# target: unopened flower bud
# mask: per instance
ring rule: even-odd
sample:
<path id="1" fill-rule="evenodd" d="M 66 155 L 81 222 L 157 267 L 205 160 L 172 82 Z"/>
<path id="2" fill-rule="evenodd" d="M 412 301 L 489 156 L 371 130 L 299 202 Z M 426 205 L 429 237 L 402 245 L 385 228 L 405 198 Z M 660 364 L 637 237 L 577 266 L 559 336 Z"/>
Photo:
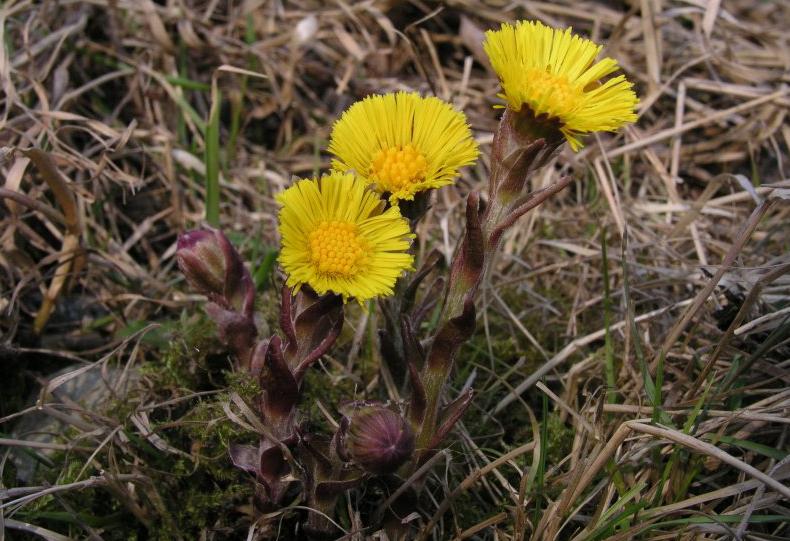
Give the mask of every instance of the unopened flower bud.
<path id="1" fill-rule="evenodd" d="M 346 439 L 347 450 L 353 461 L 362 468 L 374 474 L 385 474 L 394 472 L 413 455 L 415 447 L 415 440 L 413 432 L 405 420 L 398 414 L 382 406 L 364 406 L 352 412 L 350 419 L 350 425 Z"/>
<path id="2" fill-rule="evenodd" d="M 506 108 L 494 137 L 492 149 L 492 160 L 495 173 L 492 177 L 491 195 L 501 199 L 501 203 L 507 204 L 520 195 L 527 186 L 527 181 L 536 171 L 549 163 L 556 155 L 565 140 L 558 120 L 543 115 L 537 116 L 526 106 L 517 112 Z"/>
<path id="3" fill-rule="evenodd" d="M 218 244 L 215 231 L 206 230 L 195 230 L 179 235 L 176 254 L 179 267 L 192 287 L 205 295 L 222 294 L 224 288 L 225 274 L 224 254 Z"/>
<path id="4" fill-rule="evenodd" d="M 192 287 L 222 307 L 246 314 L 251 311 L 254 297 L 254 290 L 249 272 L 245 268 L 241 257 L 224 234 L 218 230 L 205 229 L 186 232 L 179 236 L 176 255 L 179 267 Z"/>

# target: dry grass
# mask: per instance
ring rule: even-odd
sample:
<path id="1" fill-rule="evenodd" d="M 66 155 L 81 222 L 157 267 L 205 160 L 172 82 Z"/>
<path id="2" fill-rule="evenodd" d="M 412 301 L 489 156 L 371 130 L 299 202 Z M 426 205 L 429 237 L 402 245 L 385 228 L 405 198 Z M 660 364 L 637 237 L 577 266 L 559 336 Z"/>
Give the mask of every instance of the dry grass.
<path id="1" fill-rule="evenodd" d="M 0 433 L 0 538 L 111 539 L 173 537 L 215 539 L 256 535 L 248 521 L 243 476 L 224 470 L 224 449 L 204 449 L 200 437 L 173 439 L 171 430 L 194 424 L 212 430 L 228 422 L 221 408 L 199 418 L 189 413 L 224 392 L 223 357 L 195 351 L 186 328 L 196 328 L 194 298 L 185 294 L 173 261 L 176 234 L 203 221 L 207 162 L 219 158 L 222 221 L 266 283 L 267 255 L 277 243 L 272 196 L 297 176 L 312 175 L 329 164 L 324 149 L 332 122 L 345 107 L 368 93 L 407 88 L 449 99 L 466 112 L 486 155 L 496 123 L 496 82 L 481 53 L 481 32 L 505 20 L 536 17 L 607 42 L 606 53 L 618 59 L 641 94 L 640 121 L 622 134 L 593 137 L 578 155 L 568 151 L 533 181 L 536 189 L 567 173 L 578 179 L 571 188 L 531 214 L 509 236 L 483 292 L 477 338 L 463 351 L 455 384 L 473 386 L 479 393 L 451 451 L 440 455 L 414 522 L 427 539 L 785 539 L 789 536 L 790 288 L 788 238 L 790 170 L 790 5 L 779 0 L 582 2 L 422 1 L 295 1 L 11 0 L 0 7 L 3 175 L 0 209 Z M 350 388 L 372 397 L 397 397 L 399 388 L 378 372 L 367 338 L 376 318 L 355 314 L 337 357 L 324 363 L 322 390 L 313 396 L 331 419 L 335 396 Z M 462 225 L 460 205 L 468 191 L 486 187 L 486 158 L 451 189 L 441 190 L 420 230 L 420 255 L 435 245 L 449 258 Z M 77 375 L 75 365 L 102 367 L 106 387 L 133 389 L 113 396 L 112 409 L 85 407 L 57 391 Z M 188 530 L 172 510 L 182 491 L 209 489 L 225 489 L 210 522 Z M 373 515 L 362 494 L 352 494 L 341 506 L 342 523 L 353 540 L 375 535 L 363 518 Z M 32 449 L 49 468 L 33 486 L 18 482 L 11 458 Z M 60 422 L 58 438 L 41 440 L 18 433 L 20 420 L 41 413 Z M 211 83 L 221 94 L 219 149 L 210 142 Z M 299 510 L 283 514 L 280 539 L 290 539 Z M 50 381 L 36 408 L 25 402 L 39 380 Z M 200 346 L 216 354 L 218 346 L 204 336 Z M 69 365 L 67 375 L 51 381 L 54 372 Z M 176 462 L 184 471 L 164 472 Z"/>

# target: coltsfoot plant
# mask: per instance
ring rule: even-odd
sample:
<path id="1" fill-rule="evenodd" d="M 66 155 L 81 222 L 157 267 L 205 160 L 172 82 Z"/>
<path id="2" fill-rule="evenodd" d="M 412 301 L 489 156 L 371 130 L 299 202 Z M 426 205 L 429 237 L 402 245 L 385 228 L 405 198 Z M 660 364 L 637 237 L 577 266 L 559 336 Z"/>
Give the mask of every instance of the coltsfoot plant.
<path id="1" fill-rule="evenodd" d="M 466 201 L 466 228 L 446 277 L 434 281 L 435 287 L 419 288 L 428 275 L 437 273 L 437 258 L 429 254 L 415 273 L 414 226 L 421 219 L 434 189 L 452 186 L 461 167 L 475 163 L 479 151 L 463 113 L 437 98 L 408 93 L 373 95 L 351 106 L 334 125 L 328 150 L 334 157 L 331 172 L 317 178 L 300 179 L 279 195 L 280 265 L 287 278 L 281 294 L 280 334 L 260 338 L 254 319 L 255 285 L 239 254 L 220 230 L 204 229 L 184 233 L 179 240 L 177 260 L 190 285 L 209 299 L 205 310 L 216 323 L 219 335 L 235 358 L 235 368 L 256 380 L 262 392 L 250 403 L 237 399 L 241 421 L 259 434 L 258 446 L 231 445 L 230 460 L 255 478 L 255 510 L 261 520 L 297 497 L 311 510 L 304 528 L 312 538 L 337 538 L 341 533 L 333 521 L 337 497 L 380 474 L 401 480 L 411 476 L 440 449 L 474 397 L 471 390 L 444 403 L 444 393 L 458 350 L 474 331 L 476 294 L 504 234 L 518 219 L 572 182 L 568 176 L 537 192 L 527 192 L 531 175 L 551 161 L 566 142 L 577 151 L 583 135 L 600 130 L 612 131 L 635 119 L 636 95 L 622 74 L 602 81 L 619 68 L 611 58 L 595 62 L 601 47 L 570 32 L 551 29 L 539 23 L 522 21 L 487 33 L 483 45 L 502 83 L 503 113 L 492 144 L 488 194 L 470 193 Z M 380 349 L 392 372 L 406 375 L 411 395 L 405 405 L 358 401 L 335 405 L 343 415 L 334 434 L 314 433 L 303 421 L 299 407 L 305 372 L 332 348 L 343 327 L 345 304 L 355 301 L 365 306 L 376 298 L 381 312 Z M 422 323 L 438 302 L 440 313 L 431 336 L 422 336 Z"/>

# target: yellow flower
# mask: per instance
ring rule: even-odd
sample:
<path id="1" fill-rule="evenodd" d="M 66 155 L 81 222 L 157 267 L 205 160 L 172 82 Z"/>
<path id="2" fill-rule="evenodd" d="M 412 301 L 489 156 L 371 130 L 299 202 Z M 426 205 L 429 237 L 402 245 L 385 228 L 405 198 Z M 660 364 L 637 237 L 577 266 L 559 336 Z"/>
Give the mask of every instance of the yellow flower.
<path id="1" fill-rule="evenodd" d="M 354 296 L 360 303 L 378 296 L 391 295 L 397 278 L 406 270 L 412 270 L 413 256 L 407 252 L 413 237 L 407 220 L 402 217 L 397 207 L 384 208 L 385 204 L 376 193 L 368 190 L 365 182 L 351 174 L 333 172 L 320 178 L 298 180 L 295 184 L 277 196 L 277 200 L 282 206 L 279 215 L 279 230 L 282 240 L 279 260 L 288 276 L 287 285 L 297 290 L 306 283 L 321 295 L 331 292 L 343 296 L 344 300 Z"/>
<path id="2" fill-rule="evenodd" d="M 499 30 L 486 32 L 484 48 L 501 81 L 503 92 L 501 96 L 512 110 L 518 112 L 525 106 L 534 117 L 559 123 L 560 130 L 575 151 L 582 146 L 579 136 L 593 131 L 614 131 L 624 124 L 637 119 L 634 109 L 638 101 L 631 84 L 622 74 L 599 83 L 600 79 L 618 70 L 619 66 L 614 59 L 608 58 L 594 62 L 602 47 L 589 40 L 574 35 L 570 28 L 563 31 L 554 29 L 535 21 L 518 21 L 515 26 L 504 22 Z"/>
<path id="3" fill-rule="evenodd" d="M 390 201 L 395 204 L 400 200 L 412 200 L 417 192 L 451 184 L 457 176 L 460 167 L 474 163 L 478 155 L 478 149 L 464 115 L 449 104 L 435 97 L 421 97 L 415 93 L 398 92 L 381 95 L 372 95 L 352 105 L 334 125 L 328 150 L 336 157 L 331 164 L 338 171 L 352 171 L 373 185 L 378 192 L 391 194 Z"/>

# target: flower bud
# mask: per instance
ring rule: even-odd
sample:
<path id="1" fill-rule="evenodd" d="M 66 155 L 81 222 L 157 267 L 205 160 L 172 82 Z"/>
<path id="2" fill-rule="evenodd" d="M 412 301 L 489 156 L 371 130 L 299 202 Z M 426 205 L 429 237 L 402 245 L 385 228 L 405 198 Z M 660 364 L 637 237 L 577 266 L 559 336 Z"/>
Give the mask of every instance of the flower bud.
<path id="1" fill-rule="evenodd" d="M 537 116 L 527 107 L 522 107 L 521 111 L 516 112 L 506 108 L 492 144 L 492 172 L 490 196 L 503 200 L 491 204 L 507 204 L 522 194 L 529 178 L 539 169 L 545 166 L 556 156 L 564 141 L 560 123 L 555 119 L 549 118 L 545 115 Z"/>
<path id="2" fill-rule="evenodd" d="M 230 309 L 246 314 L 251 313 L 254 296 L 254 290 L 249 273 L 246 269 L 240 256 L 223 233 L 219 230 L 206 229 L 189 231 L 179 236 L 176 255 L 179 267 L 192 287 L 225 309 Z"/>
<path id="3" fill-rule="evenodd" d="M 413 455 L 415 447 L 415 438 L 410 426 L 400 415 L 382 406 L 371 406 L 365 405 L 351 412 L 350 424 L 346 438 L 346 446 L 351 459 L 359 466 L 365 470 L 375 474 L 385 474 L 394 472 Z"/>

